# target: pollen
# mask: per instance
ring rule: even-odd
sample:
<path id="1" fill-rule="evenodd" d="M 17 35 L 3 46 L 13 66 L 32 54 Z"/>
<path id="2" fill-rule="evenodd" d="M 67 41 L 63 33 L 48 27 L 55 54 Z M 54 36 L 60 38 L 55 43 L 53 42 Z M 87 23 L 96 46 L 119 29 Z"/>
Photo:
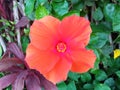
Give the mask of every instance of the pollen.
<path id="1" fill-rule="evenodd" d="M 57 49 L 57 51 L 62 53 L 66 51 L 66 47 L 67 48 L 65 43 L 63 42 L 59 42 L 56 47 Z"/>

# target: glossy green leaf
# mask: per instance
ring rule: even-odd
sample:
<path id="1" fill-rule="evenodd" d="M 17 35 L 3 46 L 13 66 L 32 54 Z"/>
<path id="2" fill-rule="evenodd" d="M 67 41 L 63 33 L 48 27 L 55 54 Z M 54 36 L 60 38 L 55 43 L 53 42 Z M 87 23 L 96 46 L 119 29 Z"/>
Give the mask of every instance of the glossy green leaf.
<path id="1" fill-rule="evenodd" d="M 0 72 L 0 78 L 4 76 L 4 73 Z"/>
<path id="2" fill-rule="evenodd" d="M 102 54 L 107 57 L 113 52 L 113 46 L 105 44 L 107 45 L 103 46 L 102 50 Z"/>
<path id="3" fill-rule="evenodd" d="M 85 5 L 90 6 L 92 6 L 96 3 L 92 0 L 85 0 Z"/>
<path id="4" fill-rule="evenodd" d="M 74 10 L 75 11 L 71 11 L 64 15 L 63 15 L 62 19 L 68 16 L 75 15 L 80 16 L 80 11 Z"/>
<path id="5" fill-rule="evenodd" d="M 58 2 L 63 2 L 65 0 L 53 0 L 51 1 Z"/>
<path id="6" fill-rule="evenodd" d="M 67 90 L 67 85 L 63 82 L 61 82 L 57 84 L 58 90 Z"/>
<path id="7" fill-rule="evenodd" d="M 83 82 L 87 82 L 91 80 L 91 75 L 88 73 L 85 73 L 81 74 L 81 81 Z"/>
<path id="8" fill-rule="evenodd" d="M 35 12 L 35 18 L 38 19 L 39 19 L 49 14 L 48 10 L 43 6 L 38 6 Z"/>
<path id="9" fill-rule="evenodd" d="M 86 90 L 93 90 L 93 85 L 88 83 L 86 84 L 84 84 L 83 88 Z"/>
<path id="10" fill-rule="evenodd" d="M 95 85 L 95 86 L 94 90 L 111 90 L 110 87 L 106 86 L 108 85 L 102 84 L 99 84 Z"/>
<path id="11" fill-rule="evenodd" d="M 80 76 L 80 74 L 72 72 L 69 72 L 68 76 L 71 80 L 78 81 L 78 80 Z"/>
<path id="12" fill-rule="evenodd" d="M 109 78 L 105 80 L 104 83 L 105 84 L 111 87 L 115 85 L 115 82 L 113 78 Z"/>
<path id="13" fill-rule="evenodd" d="M 73 82 L 72 80 L 67 86 L 67 90 L 77 90 L 75 84 L 74 80 Z"/>
<path id="14" fill-rule="evenodd" d="M 103 19 L 103 14 L 101 8 L 97 8 L 93 14 L 93 16 L 94 20 L 99 21 Z"/>
<path id="15" fill-rule="evenodd" d="M 95 74 L 95 79 L 98 81 L 102 81 L 106 79 L 107 77 L 107 75 L 105 71 L 99 69 L 97 70 L 93 71 L 95 72 L 91 72 Z"/>
<path id="16" fill-rule="evenodd" d="M 37 0 L 37 3 L 42 5 L 46 3 L 48 1 L 46 0 Z"/>
<path id="17" fill-rule="evenodd" d="M 115 72 L 118 77 L 120 78 L 120 71 L 116 71 L 118 72 Z"/>
<path id="18" fill-rule="evenodd" d="M 82 10 L 84 7 L 84 2 L 79 2 L 75 4 L 73 4 L 73 10 L 77 10 L 82 11 Z"/>
<path id="19" fill-rule="evenodd" d="M 35 0 L 25 0 L 25 11 L 26 15 L 28 15 L 32 13 L 33 12 Z"/>
<path id="20" fill-rule="evenodd" d="M 64 15 L 64 14 L 68 13 L 69 6 L 68 8 L 68 2 L 65 0 L 61 1 L 63 2 L 56 2 L 52 1 L 52 6 L 55 13 L 60 16 Z"/>
<path id="21" fill-rule="evenodd" d="M 26 52 L 26 49 L 29 43 L 29 38 L 27 36 L 23 36 L 21 39 L 22 44 L 22 48 L 23 52 Z"/>
<path id="22" fill-rule="evenodd" d="M 109 34 L 105 33 L 93 33 L 91 36 L 90 42 L 89 43 L 89 47 L 93 48 L 93 49 L 97 48 L 101 48 L 105 45 L 109 38 Z"/>
<path id="23" fill-rule="evenodd" d="M 74 4 L 78 3 L 80 1 L 78 0 L 71 0 L 71 3 Z"/>
<path id="24" fill-rule="evenodd" d="M 108 4 L 104 7 L 104 11 L 105 17 L 107 20 L 112 22 L 115 12 L 115 4 Z"/>
<path id="25" fill-rule="evenodd" d="M 98 32 L 111 33 L 113 31 L 112 28 L 111 23 L 107 22 L 102 22 L 98 24 L 92 23 L 91 24 L 92 31 L 95 33 Z"/>
<path id="26" fill-rule="evenodd" d="M 112 24 L 113 28 L 113 31 L 117 31 L 120 32 L 120 7 L 118 6 L 116 6 L 115 15 L 114 13 L 113 22 L 113 26 Z"/>

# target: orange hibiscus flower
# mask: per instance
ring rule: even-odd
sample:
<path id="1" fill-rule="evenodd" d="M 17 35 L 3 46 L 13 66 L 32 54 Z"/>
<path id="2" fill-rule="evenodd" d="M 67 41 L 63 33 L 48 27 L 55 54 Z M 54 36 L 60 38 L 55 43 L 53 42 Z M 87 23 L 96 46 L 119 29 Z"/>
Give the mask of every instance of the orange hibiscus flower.
<path id="1" fill-rule="evenodd" d="M 91 50 L 86 50 L 85 46 L 88 44 L 90 38 L 91 30 L 89 21 L 84 18 L 85 17 L 80 17 L 75 15 L 64 18 L 62 21 L 59 21 L 58 19 L 51 16 L 47 16 L 39 20 L 35 20 L 30 29 L 30 36 L 31 42 L 28 46 L 26 53 L 26 57 L 25 59 L 27 63 L 30 68 L 38 70 L 41 73 L 49 80 L 55 84 L 63 80 L 66 80 L 69 70 L 73 71 L 74 72 L 82 73 L 86 72 L 91 68 L 93 68 L 96 57 L 93 51 Z"/>

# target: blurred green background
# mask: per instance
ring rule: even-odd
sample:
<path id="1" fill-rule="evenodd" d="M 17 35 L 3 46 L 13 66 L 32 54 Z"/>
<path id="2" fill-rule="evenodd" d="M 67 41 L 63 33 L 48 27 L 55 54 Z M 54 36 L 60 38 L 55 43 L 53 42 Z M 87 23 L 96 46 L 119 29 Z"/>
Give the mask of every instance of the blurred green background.
<path id="1" fill-rule="evenodd" d="M 81 74 L 70 72 L 69 72 L 67 80 L 63 82 L 57 84 L 58 90 L 120 90 L 120 58 L 118 57 L 114 59 L 114 50 L 120 48 L 120 0 L 26 0 L 22 2 L 19 2 L 23 0 L 18 0 L 16 5 L 12 8 L 17 7 L 19 8 L 22 4 L 23 12 L 22 14 L 19 10 L 19 17 L 20 19 L 23 15 L 27 16 L 30 22 L 28 26 L 22 28 L 21 33 L 21 38 L 20 40 L 22 45 L 22 49 L 25 53 L 27 46 L 29 42 L 29 26 L 35 19 L 39 19 L 47 15 L 51 15 L 62 20 L 64 17 L 69 16 L 74 14 L 82 16 L 88 18 L 91 23 L 92 32 L 91 36 L 90 41 L 86 48 L 91 49 L 93 49 L 97 57 L 94 68 L 85 73 Z M 13 20 L 14 21 L 7 19 L 0 18 L 0 23 L 5 22 L 5 25 L 0 25 L 0 31 L 1 35 L 7 44 L 9 41 L 17 42 L 16 37 L 16 33 L 14 33 L 14 29 L 15 21 Z M 0 56 L 2 56 L 3 52 L 4 52 L 1 45 L 0 48 Z M 9 35 L 6 34 L 6 29 L 10 30 L 8 32 Z M 4 76 L 4 74 L 0 72 L 0 77 Z M 10 90 L 10 88 L 5 89 Z"/>

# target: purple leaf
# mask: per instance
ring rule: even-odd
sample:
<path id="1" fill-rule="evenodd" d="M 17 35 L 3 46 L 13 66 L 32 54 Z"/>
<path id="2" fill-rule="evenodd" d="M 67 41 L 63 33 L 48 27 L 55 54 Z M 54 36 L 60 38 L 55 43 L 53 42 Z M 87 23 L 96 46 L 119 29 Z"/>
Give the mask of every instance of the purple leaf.
<path id="1" fill-rule="evenodd" d="M 11 84 L 13 83 L 16 78 L 17 74 L 9 74 L 11 75 L 7 75 L 1 78 L 0 79 L 0 90 L 3 90 L 3 88 L 7 87 Z"/>
<path id="2" fill-rule="evenodd" d="M 3 0 L 0 0 L 0 3 L 3 4 Z"/>
<path id="3" fill-rule="evenodd" d="M 23 27 L 27 25 L 29 22 L 28 18 L 25 16 L 23 16 L 20 20 L 15 26 L 17 28 Z"/>
<path id="4" fill-rule="evenodd" d="M 8 69 L 13 66 L 15 66 L 19 64 L 20 64 L 22 63 L 18 60 L 20 59 L 14 58 L 5 58 L 1 60 L 0 61 L 0 71 L 4 71 Z"/>
<path id="5" fill-rule="evenodd" d="M 15 73 L 20 72 L 22 72 L 24 69 L 19 66 L 13 66 L 9 68 L 4 71 Z"/>
<path id="6" fill-rule="evenodd" d="M 51 82 L 46 79 L 43 75 L 36 71 L 36 74 L 39 78 L 41 82 L 41 86 L 44 87 L 44 90 L 58 90 L 56 86 L 57 85 L 55 85 Z"/>
<path id="7" fill-rule="evenodd" d="M 0 5 L 0 15 L 5 18 L 6 18 L 6 14 L 4 9 L 3 8 L 1 3 Z"/>
<path id="8" fill-rule="evenodd" d="M 28 74 L 28 70 L 24 70 L 24 71 L 20 73 L 17 77 L 17 78 L 13 84 L 12 86 L 12 90 L 23 90 L 24 88 L 24 82 Z"/>
<path id="9" fill-rule="evenodd" d="M 31 75 L 30 73 L 26 80 L 26 82 L 25 80 L 26 84 L 27 90 L 41 90 L 40 82 L 38 77 L 33 73 Z"/>
<path id="10" fill-rule="evenodd" d="M 13 0 L 3 0 L 3 4 L 2 5 L 6 14 L 6 16 L 7 18 L 5 19 L 9 20 L 13 20 L 14 19 L 13 16 L 13 9 L 12 11 L 13 5 Z"/>
<path id="11" fill-rule="evenodd" d="M 9 42 L 8 47 L 7 49 L 11 52 L 18 58 L 22 61 L 24 61 L 24 54 L 23 53 L 18 47 L 15 43 L 10 43 Z"/>
<path id="12" fill-rule="evenodd" d="M 45 90 L 58 90 L 56 86 L 54 84 L 43 77 L 41 78 L 40 79 L 41 83 L 42 81 L 42 86 L 43 86 Z"/>

